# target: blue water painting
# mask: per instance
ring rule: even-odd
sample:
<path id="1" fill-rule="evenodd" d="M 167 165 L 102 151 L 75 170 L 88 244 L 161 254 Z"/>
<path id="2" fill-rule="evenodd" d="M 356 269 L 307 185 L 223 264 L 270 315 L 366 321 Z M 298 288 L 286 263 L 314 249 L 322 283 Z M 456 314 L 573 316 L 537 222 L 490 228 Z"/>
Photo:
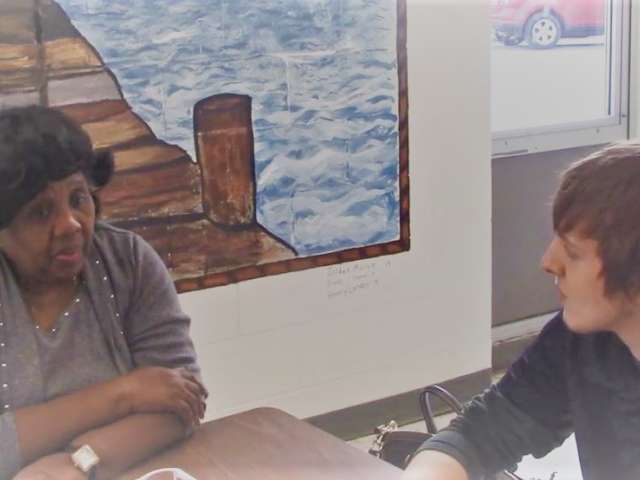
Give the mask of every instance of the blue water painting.
<path id="1" fill-rule="evenodd" d="M 192 112 L 196 101 L 216 93 L 249 94 L 253 100 L 258 221 L 305 256 L 398 240 L 400 228 L 398 172 L 398 72 L 396 42 L 397 25 L 396 0 L 58 0 L 78 29 L 97 50 L 119 81 L 126 99 L 162 140 L 181 146 L 195 158 Z"/>

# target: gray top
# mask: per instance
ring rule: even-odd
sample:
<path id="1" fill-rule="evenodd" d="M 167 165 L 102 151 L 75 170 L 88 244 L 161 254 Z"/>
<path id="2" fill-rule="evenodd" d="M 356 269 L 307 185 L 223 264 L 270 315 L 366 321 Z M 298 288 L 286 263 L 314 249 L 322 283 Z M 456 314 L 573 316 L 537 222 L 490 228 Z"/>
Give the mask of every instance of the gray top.
<path id="1" fill-rule="evenodd" d="M 83 280 L 77 295 L 50 332 L 38 329 L 27 312 L 11 269 L 5 257 L 0 252 L 0 478 L 10 478 L 22 465 L 12 410 L 47 401 L 55 397 L 123 374 L 138 366 L 151 365 L 172 367 L 183 366 L 199 374 L 193 345 L 188 335 L 189 319 L 181 310 L 173 283 L 161 259 L 142 238 L 133 233 L 98 222 L 82 276 Z"/>

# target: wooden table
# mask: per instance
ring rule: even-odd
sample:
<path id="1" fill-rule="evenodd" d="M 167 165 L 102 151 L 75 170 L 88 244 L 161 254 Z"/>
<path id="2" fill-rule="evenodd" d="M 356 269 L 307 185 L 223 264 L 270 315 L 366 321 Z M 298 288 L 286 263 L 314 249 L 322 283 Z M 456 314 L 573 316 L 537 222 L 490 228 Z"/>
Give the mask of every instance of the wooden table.
<path id="1" fill-rule="evenodd" d="M 253 410 L 205 423 L 196 432 L 192 437 L 126 473 L 121 479 L 134 479 L 152 470 L 167 467 L 178 467 L 200 480 L 291 480 L 295 479 L 316 480 L 400 480 L 401 470 L 375 458 L 335 437 L 282 411 L 272 408 L 259 408 Z"/>

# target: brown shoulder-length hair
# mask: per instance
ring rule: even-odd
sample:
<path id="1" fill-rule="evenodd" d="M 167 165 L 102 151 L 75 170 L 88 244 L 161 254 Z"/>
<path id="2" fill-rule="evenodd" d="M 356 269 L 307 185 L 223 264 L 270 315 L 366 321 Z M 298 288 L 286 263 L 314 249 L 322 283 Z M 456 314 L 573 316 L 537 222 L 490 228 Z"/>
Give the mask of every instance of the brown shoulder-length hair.
<path id="1" fill-rule="evenodd" d="M 553 228 L 560 235 L 575 231 L 597 242 L 599 254 L 603 265 L 602 272 L 606 295 L 623 294 L 631 298 L 640 294 L 640 143 L 636 141 L 617 144 L 607 147 L 573 164 L 562 174 L 560 186 L 556 193 L 553 203 Z"/>

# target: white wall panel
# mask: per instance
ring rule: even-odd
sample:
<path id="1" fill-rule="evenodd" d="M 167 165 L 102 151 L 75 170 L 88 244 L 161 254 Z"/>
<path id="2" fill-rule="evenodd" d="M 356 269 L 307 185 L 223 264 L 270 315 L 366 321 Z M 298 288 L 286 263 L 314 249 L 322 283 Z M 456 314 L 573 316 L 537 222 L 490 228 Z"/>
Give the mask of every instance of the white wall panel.
<path id="1" fill-rule="evenodd" d="M 293 273 L 181 295 L 182 304 L 193 319 L 193 334 L 206 382 L 212 394 L 207 417 L 211 418 L 261 405 L 277 406 L 299 416 L 310 416 L 404 392 L 431 383 L 490 368 L 490 315 L 491 297 L 489 75 L 489 26 L 487 1 L 408 1 L 408 40 L 411 206 L 411 252 L 342 265 L 352 273 L 336 274 L 336 266 Z M 367 288 L 353 289 L 341 296 L 335 278 L 354 286 L 354 266 L 363 271 L 375 271 Z"/>

